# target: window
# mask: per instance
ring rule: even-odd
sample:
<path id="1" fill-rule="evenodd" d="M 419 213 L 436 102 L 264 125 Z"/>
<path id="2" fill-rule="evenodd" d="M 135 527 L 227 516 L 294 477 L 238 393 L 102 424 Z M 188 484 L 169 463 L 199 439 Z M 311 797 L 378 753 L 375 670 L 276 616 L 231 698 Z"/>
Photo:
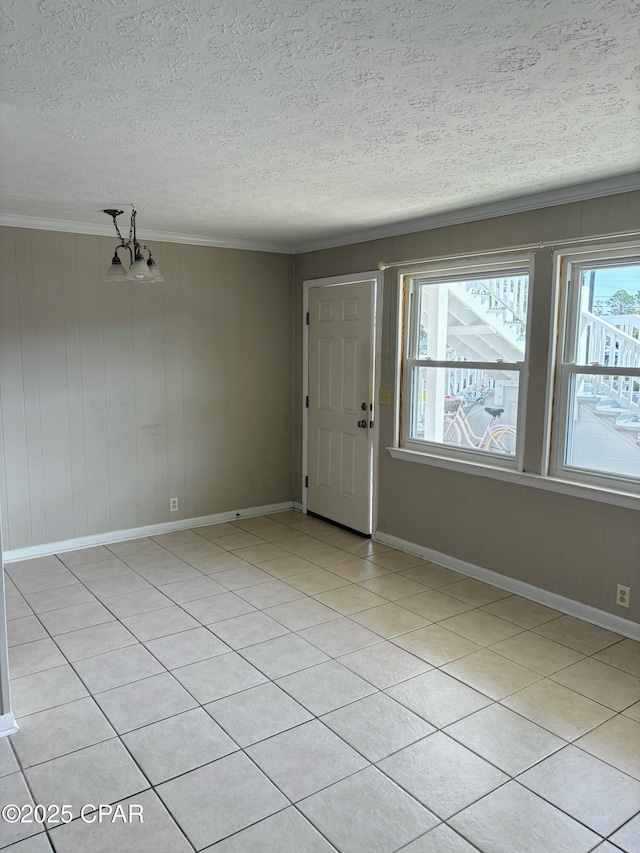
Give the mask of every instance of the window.
<path id="1" fill-rule="evenodd" d="M 517 259 L 457 269 L 422 271 L 404 276 L 404 343 L 401 426 L 402 446 L 422 451 L 480 460 L 516 468 L 520 453 L 519 427 L 526 378 L 530 256 L 521 256 Z"/>
<path id="2" fill-rule="evenodd" d="M 400 279 L 399 350 L 395 444 L 388 449 L 393 457 L 532 485 L 537 487 L 636 508 L 640 494 L 640 247 L 638 243 L 605 247 L 580 245 L 578 241 L 567 250 L 550 249 L 555 261 L 552 281 L 548 246 L 524 247 L 519 256 L 441 260 L 403 272 Z M 536 299 L 537 328 L 531 330 L 531 302 Z M 529 373 L 530 348 L 536 373 Z M 548 372 L 542 368 L 547 355 Z"/>
<path id="3" fill-rule="evenodd" d="M 617 251 L 564 258 L 561 286 L 563 312 L 556 391 L 557 430 L 552 473 L 564 478 L 627 491 L 640 491 L 640 255 Z"/>

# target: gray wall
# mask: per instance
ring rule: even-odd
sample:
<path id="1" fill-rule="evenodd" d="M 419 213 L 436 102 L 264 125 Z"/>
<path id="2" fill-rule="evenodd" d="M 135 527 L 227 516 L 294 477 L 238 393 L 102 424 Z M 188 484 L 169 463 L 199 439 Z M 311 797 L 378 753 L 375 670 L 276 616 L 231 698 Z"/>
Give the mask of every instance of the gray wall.
<path id="1" fill-rule="evenodd" d="M 0 500 L 5 550 L 248 507 L 291 500 L 291 385 L 292 263 L 291 256 L 164 243 L 151 246 L 167 282 L 163 284 L 102 283 L 116 239 L 3 227 L 0 231 L 1 280 L 0 285 Z M 180 512 L 169 514 L 168 500 L 178 495 Z"/>
<path id="2" fill-rule="evenodd" d="M 495 480 L 392 459 L 385 448 L 393 442 L 392 407 L 379 407 L 378 423 L 380 434 L 378 530 L 636 621 L 640 621 L 640 516 L 636 511 Z M 486 250 L 538 242 L 621 232 L 638 227 L 640 220 L 640 193 L 634 192 L 305 254 L 295 257 L 296 304 L 294 310 L 294 408 L 296 444 L 294 448 L 294 498 L 301 499 L 301 417 L 302 281 L 309 279 L 375 270 L 379 261 L 399 261 Z M 524 470 L 539 471 L 542 456 L 548 337 L 552 308 L 551 258 L 547 249 L 536 254 L 530 362 L 531 372 Z M 396 341 L 397 269 L 385 272 L 384 288 L 381 387 L 394 387 Z M 629 611 L 616 606 L 614 599 L 617 582 L 633 587 Z"/>
<path id="3" fill-rule="evenodd" d="M 296 256 L 293 305 L 290 256 L 169 244 L 152 246 L 167 282 L 163 285 L 101 284 L 114 245 L 112 239 L 20 229 L 0 229 L 2 269 L 0 288 L 0 501 L 6 550 L 21 547 L 301 497 L 301 384 L 302 280 L 372 270 L 380 260 L 403 260 L 628 230 L 640 222 L 640 192 L 615 196 Z M 392 442 L 392 409 L 382 408 L 378 422 L 381 433 L 378 529 L 640 622 L 640 527 L 638 512 L 489 479 L 391 459 L 384 447 Z M 542 416 L 551 297 L 550 268 L 539 262 L 536 274 L 526 466 L 533 471 L 540 460 Z M 381 383 L 393 388 L 396 323 L 396 272 L 385 274 Z M 612 604 L 616 582 L 632 586 L 632 607 L 626 612 Z M 180 513 L 168 514 L 168 497 L 180 497 Z"/>

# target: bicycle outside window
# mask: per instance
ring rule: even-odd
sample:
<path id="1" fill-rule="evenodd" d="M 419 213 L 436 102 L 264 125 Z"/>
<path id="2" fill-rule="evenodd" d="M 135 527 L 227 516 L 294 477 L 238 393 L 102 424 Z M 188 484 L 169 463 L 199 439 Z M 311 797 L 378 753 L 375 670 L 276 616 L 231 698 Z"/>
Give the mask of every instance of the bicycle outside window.
<path id="1" fill-rule="evenodd" d="M 442 269 L 422 269 L 402 276 L 404 332 L 403 344 L 400 443 L 402 447 L 440 456 L 461 457 L 509 468 L 520 469 L 524 400 L 526 396 L 530 287 L 533 259 L 530 255 L 487 261 Z"/>

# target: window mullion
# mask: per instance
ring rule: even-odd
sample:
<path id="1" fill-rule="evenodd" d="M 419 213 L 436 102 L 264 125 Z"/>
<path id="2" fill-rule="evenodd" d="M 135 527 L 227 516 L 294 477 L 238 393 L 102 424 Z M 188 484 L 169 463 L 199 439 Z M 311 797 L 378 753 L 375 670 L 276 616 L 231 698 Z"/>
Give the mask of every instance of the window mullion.
<path id="1" fill-rule="evenodd" d="M 568 362 L 564 362 L 561 366 L 567 368 L 573 373 L 583 375 L 603 376 L 618 375 L 640 377 L 640 367 L 636 367 L 621 365 L 581 365 Z"/>
<path id="2" fill-rule="evenodd" d="M 452 361 L 411 358 L 406 360 L 406 364 L 409 368 L 418 367 L 468 370 L 500 370 L 516 372 L 522 372 L 525 368 L 525 362 L 501 362 L 479 361 Z"/>

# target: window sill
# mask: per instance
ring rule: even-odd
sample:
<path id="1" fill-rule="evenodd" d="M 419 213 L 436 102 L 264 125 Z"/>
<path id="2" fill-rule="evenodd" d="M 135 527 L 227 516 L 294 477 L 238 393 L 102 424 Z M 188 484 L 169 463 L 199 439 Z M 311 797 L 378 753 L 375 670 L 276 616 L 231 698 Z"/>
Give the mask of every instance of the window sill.
<path id="1" fill-rule="evenodd" d="M 547 476 L 487 465 L 473 461 L 453 459 L 447 457 L 396 447 L 386 447 L 387 451 L 394 459 L 447 469 L 475 476 L 479 476 L 532 487 L 580 498 L 637 510 L 640 510 L 640 497 L 631 493 L 620 491 L 615 491 Z"/>

